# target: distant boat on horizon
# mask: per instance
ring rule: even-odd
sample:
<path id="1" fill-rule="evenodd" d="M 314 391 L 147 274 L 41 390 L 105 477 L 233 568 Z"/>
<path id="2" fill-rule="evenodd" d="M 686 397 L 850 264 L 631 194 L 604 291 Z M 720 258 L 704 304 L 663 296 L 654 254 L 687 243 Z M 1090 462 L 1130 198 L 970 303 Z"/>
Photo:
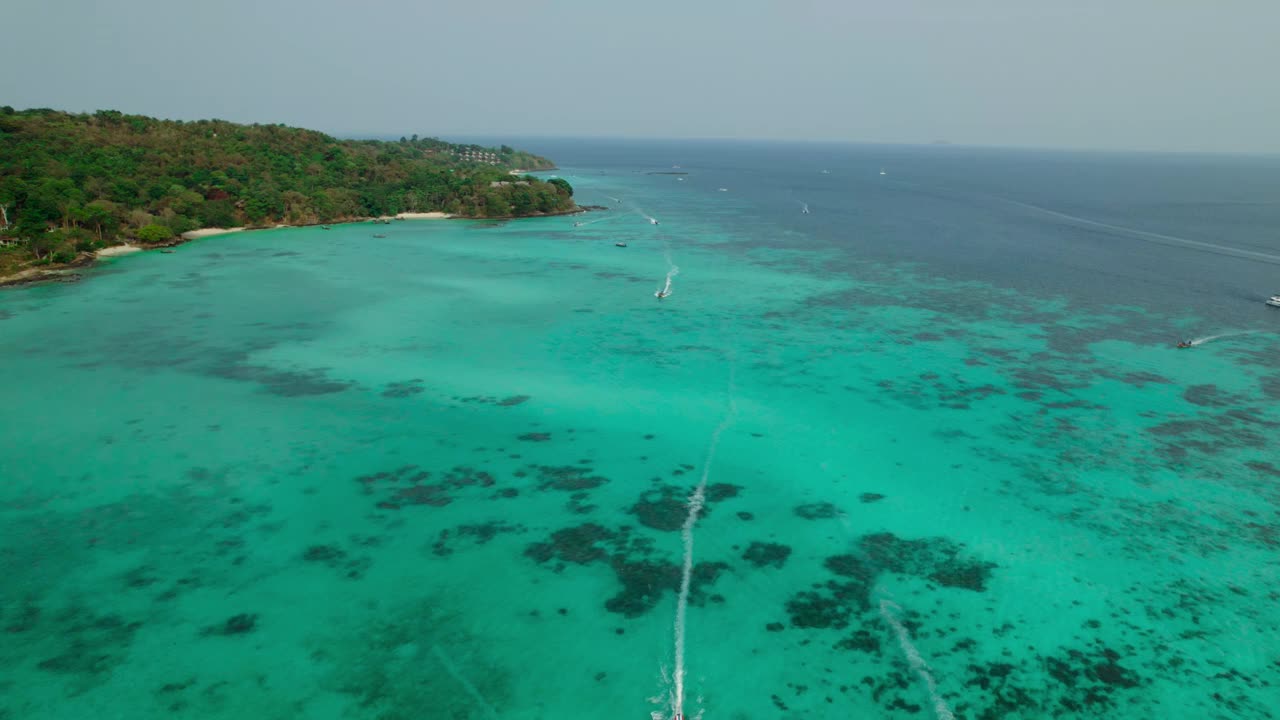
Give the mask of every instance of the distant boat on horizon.
<path id="1" fill-rule="evenodd" d="M 887 174 L 883 167 L 882 169 L 881 167 L 879 174 L 879 175 L 884 176 Z"/>

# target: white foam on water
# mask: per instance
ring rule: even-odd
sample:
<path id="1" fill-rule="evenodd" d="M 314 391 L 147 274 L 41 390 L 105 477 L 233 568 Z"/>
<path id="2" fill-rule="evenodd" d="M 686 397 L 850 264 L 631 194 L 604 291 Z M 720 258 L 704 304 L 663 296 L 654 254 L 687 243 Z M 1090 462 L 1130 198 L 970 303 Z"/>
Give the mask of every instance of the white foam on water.
<path id="1" fill-rule="evenodd" d="M 1260 333 L 1266 331 L 1258 330 L 1248 330 L 1242 331 L 1223 333 L 1194 339 L 1190 341 L 1191 345 L 1196 346 L 1210 342 L 1218 339 L 1253 334 Z"/>
<path id="2" fill-rule="evenodd" d="M 934 679 L 927 664 L 911 641 L 910 633 L 898 618 L 895 612 L 903 610 L 898 604 L 886 598 L 881 598 L 879 605 L 882 618 L 894 629 L 901 649 L 911 667 L 921 679 L 929 694 L 937 720 L 955 720 L 955 716 L 939 693 Z"/>
<path id="3" fill-rule="evenodd" d="M 662 706 L 661 708 L 650 711 L 651 720 L 668 720 L 669 708 L 674 706 L 673 688 L 668 667 L 664 664 L 659 666 L 659 686 L 664 689 L 658 694 L 647 699 L 650 704 Z"/>
<path id="4" fill-rule="evenodd" d="M 693 564 L 694 540 L 693 529 L 705 504 L 705 490 L 720 438 L 736 416 L 736 404 L 734 400 L 734 358 L 730 353 L 729 362 L 728 408 L 725 415 L 712 434 L 699 482 L 689 499 L 689 511 L 681 530 L 684 551 L 680 589 L 678 594 L 674 627 L 674 646 L 675 660 L 673 676 L 672 715 L 683 715 L 685 694 L 684 682 L 686 673 L 685 664 L 685 642 L 686 616 Z"/>
<path id="5" fill-rule="evenodd" d="M 617 219 L 620 215 L 611 215 L 602 218 L 582 223 L 582 227 L 584 227 L 608 221 Z"/>
<path id="6" fill-rule="evenodd" d="M 650 215 L 637 206 L 631 203 L 625 204 L 634 212 L 639 215 L 647 221 L 652 224 L 656 222 L 656 218 Z"/>
<path id="7" fill-rule="evenodd" d="M 669 246 L 664 242 L 664 248 L 663 255 L 668 267 L 668 271 L 665 280 L 664 287 L 655 293 L 655 295 L 661 294 L 663 297 L 670 295 L 672 291 L 672 279 L 679 274 L 679 267 L 674 264 L 672 260 Z"/>

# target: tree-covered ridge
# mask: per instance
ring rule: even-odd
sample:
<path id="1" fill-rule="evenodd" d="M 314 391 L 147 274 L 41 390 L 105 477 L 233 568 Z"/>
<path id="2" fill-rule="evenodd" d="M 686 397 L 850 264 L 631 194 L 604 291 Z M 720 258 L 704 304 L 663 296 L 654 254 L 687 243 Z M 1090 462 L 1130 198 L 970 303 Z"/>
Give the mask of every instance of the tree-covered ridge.
<path id="1" fill-rule="evenodd" d="M 572 189 L 566 182 L 550 183 L 531 177 L 512 177 L 509 171 L 553 168 L 549 160 L 513 149 L 460 145 L 415 136 L 395 142 L 337 139 L 319 132 L 276 125 L 245 125 L 220 120 L 170 121 L 112 111 L 78 114 L 42 109 L 19 111 L 3 106 L 0 115 L 0 232 L 14 241 L 36 259 L 58 256 L 132 238 L 154 241 L 200 227 L 319 223 L 408 212 L 442 211 L 465 217 L 511 217 L 572 211 Z"/>

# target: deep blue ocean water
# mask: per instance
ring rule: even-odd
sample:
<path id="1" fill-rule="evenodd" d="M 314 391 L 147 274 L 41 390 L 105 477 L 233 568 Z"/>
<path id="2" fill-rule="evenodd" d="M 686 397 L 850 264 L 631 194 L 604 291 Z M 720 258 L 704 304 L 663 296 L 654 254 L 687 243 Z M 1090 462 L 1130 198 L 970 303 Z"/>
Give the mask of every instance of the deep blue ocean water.
<path id="1" fill-rule="evenodd" d="M 1225 322 L 1270 316 L 1255 301 L 1276 292 L 1280 242 L 1280 157 L 1079 152 L 938 146 L 895 146 L 801 143 L 676 141 L 631 142 L 522 138 L 510 140 L 572 166 L 579 164 L 614 175 L 672 171 L 672 164 L 694 173 L 680 189 L 705 194 L 727 185 L 748 203 L 736 228 L 767 244 L 780 228 L 805 234 L 795 241 L 847 250 L 850 256 L 888 262 L 912 262 L 946 276 L 1064 298 L 1095 307 L 1129 305 L 1178 314 L 1205 314 Z M 1278 256 L 1269 263 L 1205 247 L 1194 251 L 1175 244 L 1151 247 L 1152 241 L 1123 231 L 1099 229 L 1024 207 L 1018 203 L 1128 229 Z M 812 208 L 810 217 L 796 212 L 805 201 Z"/>

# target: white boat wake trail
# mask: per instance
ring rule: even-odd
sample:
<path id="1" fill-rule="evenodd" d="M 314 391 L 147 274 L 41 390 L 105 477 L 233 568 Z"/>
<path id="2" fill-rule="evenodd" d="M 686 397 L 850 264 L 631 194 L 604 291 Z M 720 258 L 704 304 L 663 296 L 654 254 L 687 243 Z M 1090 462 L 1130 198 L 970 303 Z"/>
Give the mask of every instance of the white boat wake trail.
<path id="1" fill-rule="evenodd" d="M 620 215 L 612 215 L 606 217 L 582 223 L 581 227 L 584 227 L 608 221 L 617 219 Z"/>
<path id="2" fill-rule="evenodd" d="M 656 218 L 655 218 L 644 211 L 639 207 L 633 203 L 627 202 L 625 206 L 642 217 L 651 224 L 656 224 Z"/>
<path id="3" fill-rule="evenodd" d="M 679 274 L 679 267 L 674 264 L 671 257 L 669 248 L 665 248 L 663 255 L 668 267 L 667 274 L 665 280 L 665 286 L 658 291 L 664 296 L 669 296 L 672 292 L 672 279 Z"/>
<path id="4" fill-rule="evenodd" d="M 944 699 L 939 695 L 936 683 L 926 663 L 911 641 L 910 633 L 899 619 L 896 613 L 902 611 L 901 607 L 891 600 L 882 597 L 879 604 L 881 617 L 892 627 L 896 634 L 902 651 L 911 667 L 921 679 L 929 694 L 937 720 L 955 720 L 955 717 Z"/>
<path id="5" fill-rule="evenodd" d="M 1190 341 L 1191 345 L 1196 346 L 1204 344 L 1218 339 L 1253 334 L 1260 333 L 1266 331 L 1258 330 L 1248 330 L 1242 331 L 1223 333 L 1194 339 Z"/>
<path id="6" fill-rule="evenodd" d="M 936 682 L 928 665 L 912 642 L 910 631 L 903 624 L 899 618 L 903 608 L 892 599 L 882 586 L 877 585 L 873 592 L 879 599 L 879 612 L 882 618 L 894 631 L 900 648 L 911 669 L 918 675 L 924 685 L 932 704 L 936 720 L 955 720 L 955 716 L 939 692 Z M 841 514 L 840 521 L 849 535 L 853 536 L 853 527 L 847 515 Z"/>
<path id="7" fill-rule="evenodd" d="M 1008 204 L 1028 209 L 1079 225 L 1112 231 L 1123 235 L 1150 242 L 1255 260 L 1276 264 L 1280 264 L 1280 256 L 1267 253 L 1245 250 L 1222 245 L 1161 234 L 1097 221 L 1052 210 L 1038 206 L 995 196 L 989 196 Z"/>
<path id="8" fill-rule="evenodd" d="M 705 490 L 714 459 L 722 434 L 733 421 L 736 415 L 736 404 L 734 398 L 734 383 L 735 373 L 733 352 L 729 353 L 728 407 L 725 416 L 712 434 L 699 482 L 689 500 L 689 511 L 681 531 L 684 548 L 680 589 L 678 594 L 674 627 L 674 658 L 673 689 L 671 697 L 672 717 L 683 717 L 685 696 L 685 641 L 686 615 L 693 565 L 694 538 L 693 530 L 705 502 Z"/>
<path id="9" fill-rule="evenodd" d="M 433 645 L 432 651 L 450 676 L 454 678 L 459 684 L 484 712 L 485 716 L 493 720 L 497 720 L 497 714 L 494 710 L 484 699 L 477 689 L 464 677 L 450 661 L 446 653 L 437 645 Z"/>

